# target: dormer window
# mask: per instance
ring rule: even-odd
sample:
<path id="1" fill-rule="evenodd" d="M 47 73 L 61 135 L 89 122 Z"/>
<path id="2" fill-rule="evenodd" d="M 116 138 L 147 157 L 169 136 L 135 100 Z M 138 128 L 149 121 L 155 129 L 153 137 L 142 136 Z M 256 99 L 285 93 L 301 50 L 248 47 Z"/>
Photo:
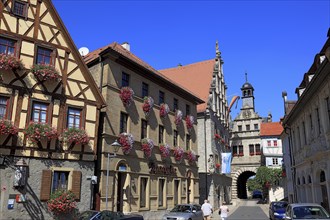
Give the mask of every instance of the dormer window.
<path id="1" fill-rule="evenodd" d="M 27 12 L 28 4 L 25 2 L 20 1 L 16 0 L 14 0 L 13 3 L 12 9 L 12 13 L 17 16 L 25 18 L 27 17 Z"/>

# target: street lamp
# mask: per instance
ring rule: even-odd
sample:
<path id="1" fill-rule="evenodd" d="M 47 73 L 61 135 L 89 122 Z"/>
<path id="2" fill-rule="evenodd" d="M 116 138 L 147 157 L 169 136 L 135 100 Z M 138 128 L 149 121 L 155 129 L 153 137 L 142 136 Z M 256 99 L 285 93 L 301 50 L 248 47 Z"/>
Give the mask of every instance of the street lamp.
<path id="1" fill-rule="evenodd" d="M 114 146 L 114 152 L 112 155 L 109 151 L 107 154 L 107 167 L 106 184 L 106 210 L 108 210 L 108 194 L 109 178 L 109 168 L 110 158 L 115 158 L 116 156 L 116 154 L 121 146 L 121 144 L 116 141 L 118 140 L 115 140 L 111 145 L 113 148 Z"/>

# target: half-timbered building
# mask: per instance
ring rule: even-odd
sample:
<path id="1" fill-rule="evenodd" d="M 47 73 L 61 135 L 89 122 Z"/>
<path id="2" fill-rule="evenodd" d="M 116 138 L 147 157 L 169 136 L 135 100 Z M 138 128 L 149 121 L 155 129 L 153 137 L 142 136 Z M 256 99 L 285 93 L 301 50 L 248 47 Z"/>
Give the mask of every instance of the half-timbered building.
<path id="1" fill-rule="evenodd" d="M 47 207 L 47 202 L 53 192 L 60 190 L 71 190 L 75 195 L 78 210 L 89 209 L 92 205 L 93 195 L 90 177 L 94 177 L 99 116 L 100 109 L 105 105 L 104 100 L 100 94 L 94 81 L 59 16 L 50 0 L 2 0 L 0 4 L 0 149 L 1 158 L 0 181 L 1 187 L 0 198 L 0 218 L 9 219 L 50 219 L 52 214 Z"/>

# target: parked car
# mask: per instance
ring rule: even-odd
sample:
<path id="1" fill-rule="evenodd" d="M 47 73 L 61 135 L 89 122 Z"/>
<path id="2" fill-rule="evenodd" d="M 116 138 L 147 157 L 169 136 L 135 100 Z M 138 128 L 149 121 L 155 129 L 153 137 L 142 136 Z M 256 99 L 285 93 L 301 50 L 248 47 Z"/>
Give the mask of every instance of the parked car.
<path id="1" fill-rule="evenodd" d="M 162 220 L 203 220 L 203 213 L 201 209 L 201 205 L 197 204 L 178 204 L 168 213 L 164 214 Z"/>
<path id="2" fill-rule="evenodd" d="M 123 212 L 115 212 L 107 210 L 99 211 L 101 212 L 97 211 L 89 210 L 90 211 L 85 211 L 80 214 L 79 216 L 79 220 L 144 220 L 143 216 L 141 215 L 135 214 L 131 214 L 127 215 L 122 213 Z"/>
<path id="3" fill-rule="evenodd" d="M 314 203 L 292 203 L 294 204 L 289 204 L 286 209 L 285 215 L 284 219 L 289 220 L 293 219 L 297 220 L 308 219 L 314 219 L 318 220 L 323 219 L 330 219 L 330 215 L 327 212 L 321 205 Z"/>
<path id="4" fill-rule="evenodd" d="M 252 194 L 252 198 L 257 198 L 262 199 L 262 192 L 258 190 L 254 190 Z"/>
<path id="5" fill-rule="evenodd" d="M 273 201 L 275 202 L 271 202 L 269 206 L 269 218 L 272 220 L 284 219 L 286 208 L 288 204 L 286 201 Z"/>

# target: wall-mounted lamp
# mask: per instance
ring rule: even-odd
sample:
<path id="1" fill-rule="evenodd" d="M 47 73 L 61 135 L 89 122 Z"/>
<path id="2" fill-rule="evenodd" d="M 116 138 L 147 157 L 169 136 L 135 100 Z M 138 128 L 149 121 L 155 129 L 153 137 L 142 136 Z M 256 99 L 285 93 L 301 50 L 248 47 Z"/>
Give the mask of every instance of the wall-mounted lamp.
<path id="1" fill-rule="evenodd" d="M 24 188 L 26 186 L 28 175 L 28 169 L 29 167 L 27 163 L 21 157 L 20 161 L 19 159 L 15 165 L 16 169 L 15 170 L 14 182 L 13 186 L 17 188 L 21 188 L 20 187 Z"/>

